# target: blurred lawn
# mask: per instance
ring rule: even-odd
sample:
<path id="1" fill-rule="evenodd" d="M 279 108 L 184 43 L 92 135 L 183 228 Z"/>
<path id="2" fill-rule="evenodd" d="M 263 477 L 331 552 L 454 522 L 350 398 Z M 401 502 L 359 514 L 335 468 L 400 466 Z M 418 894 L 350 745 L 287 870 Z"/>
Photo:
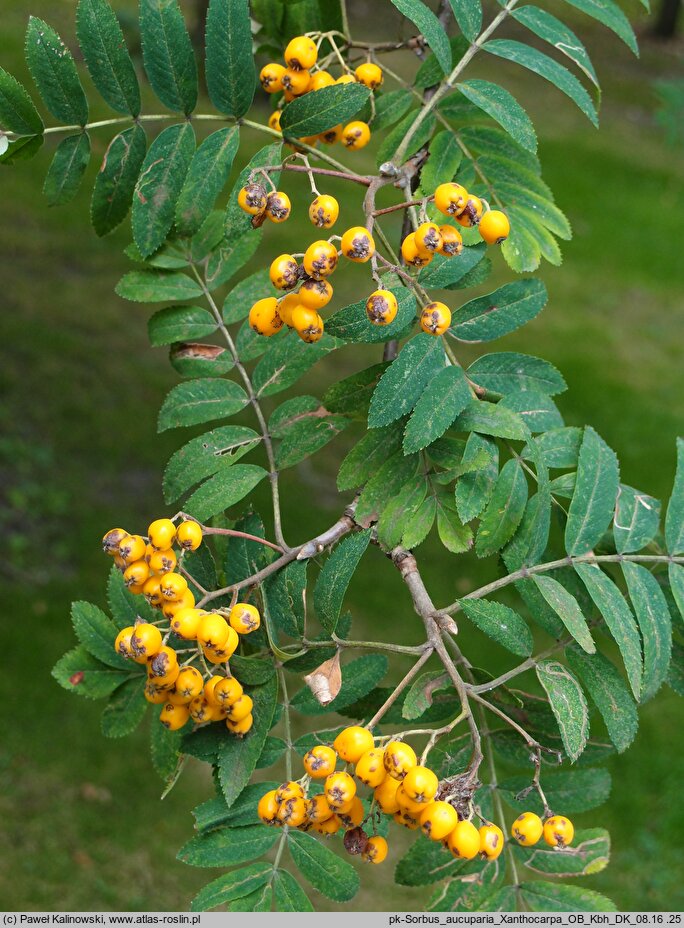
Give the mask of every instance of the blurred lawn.
<path id="1" fill-rule="evenodd" d="M 159 487 L 163 465 L 186 435 L 156 434 L 156 413 L 166 391 L 177 381 L 162 352 L 148 349 L 145 308 L 119 301 L 112 288 L 128 264 L 121 253 L 129 238 L 125 228 L 103 243 L 87 228 L 88 193 L 107 140 L 96 134 L 89 181 L 71 208 L 47 211 L 39 193 L 50 153 L 0 175 L 4 220 L 0 229 L 5 300 L 0 325 L 0 485 L 4 497 L 0 522 L 4 551 L 4 637 L 10 656 L 0 676 L 0 693 L 6 719 L 0 744 L 0 900 L 4 909 L 184 909 L 195 890 L 212 876 L 175 862 L 175 850 L 193 833 L 189 810 L 211 793 L 207 770 L 194 766 L 167 799 L 159 803 L 160 785 L 146 755 L 146 731 L 119 743 L 105 741 L 99 730 L 100 705 L 66 696 L 48 675 L 53 662 L 74 642 L 68 619 L 69 603 L 78 597 L 103 603 L 106 571 L 97 540 L 114 523 L 141 529 L 164 510 Z M 682 153 L 665 149 L 653 122 L 651 81 L 677 72 L 676 49 L 645 46 L 639 63 L 614 38 L 589 26 L 588 37 L 604 86 L 603 127 L 598 135 L 554 90 L 512 67 L 506 69 L 508 84 L 537 118 L 545 176 L 574 225 L 576 239 L 565 247 L 565 266 L 542 269 L 552 298 L 546 313 L 502 346 L 547 357 L 563 371 L 570 388 L 559 403 L 569 423 L 591 422 L 620 454 L 624 481 L 664 496 L 672 483 L 675 434 L 683 432 L 684 395 L 681 378 L 684 326 L 682 243 L 684 194 Z M 680 798 L 684 759 L 675 735 L 684 720 L 684 706 L 667 690 L 643 710 L 641 731 L 631 752 L 611 764 L 615 780 L 611 802 L 580 822 L 610 828 L 614 842 L 613 864 L 590 885 L 614 897 L 621 909 L 684 909 L 684 819 Z M 338 506 L 332 480 L 347 434 L 339 445 L 286 476 L 283 495 L 288 538 L 299 541 L 325 526 Z M 416 640 L 415 620 L 396 575 L 371 558 L 349 595 L 356 628 Z M 71 40 L 75 2 L 23 1 L 3 11 L 0 64 L 24 78 L 21 53 L 27 13 L 44 16 Z M 455 582 L 452 560 L 442 549 L 427 546 L 421 557 L 437 603 L 449 601 L 482 577 L 482 567 L 462 558 Z M 367 870 L 355 908 L 421 907 L 421 894 L 388 888 L 387 877 Z M 363 363 L 364 354 L 344 351 L 308 380 L 311 392 Z M 355 267 L 336 280 L 336 307 L 367 291 L 365 271 Z M 480 638 L 463 633 L 465 651 L 488 665 L 506 660 Z M 271 229 L 255 268 L 275 254 L 277 234 Z M 358 206 L 346 197 L 341 225 L 358 221 Z M 310 226 L 294 217 L 286 230 L 310 237 Z M 306 197 L 305 185 L 288 177 L 288 190 Z M 367 18 L 371 6 L 358 3 L 355 16 Z M 370 167 L 371 155 L 362 154 L 356 164 Z M 472 71 L 488 74 L 482 61 Z"/>

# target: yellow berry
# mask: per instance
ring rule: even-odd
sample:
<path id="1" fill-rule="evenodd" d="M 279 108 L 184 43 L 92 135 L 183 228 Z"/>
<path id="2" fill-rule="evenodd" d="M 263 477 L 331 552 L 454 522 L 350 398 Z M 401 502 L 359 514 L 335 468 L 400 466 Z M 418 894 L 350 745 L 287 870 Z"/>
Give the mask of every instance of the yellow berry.
<path id="1" fill-rule="evenodd" d="M 507 216 L 502 212 L 498 210 L 488 210 L 481 218 L 479 224 L 479 232 L 484 241 L 490 244 L 500 244 L 507 238 L 510 232 L 510 223 Z"/>
<path id="2" fill-rule="evenodd" d="M 326 144 L 331 145 L 341 140 L 343 135 L 343 125 L 339 124 L 325 131 L 319 135 L 319 140 Z"/>
<path id="3" fill-rule="evenodd" d="M 224 677 L 218 674 L 214 674 L 204 685 L 204 698 L 212 708 L 221 708 L 220 704 L 215 694 L 216 687 L 223 681 Z"/>
<path id="4" fill-rule="evenodd" d="M 304 792 L 301 784 L 296 781 L 286 781 L 278 787 L 276 794 L 276 799 L 279 804 L 291 798 L 304 798 Z"/>
<path id="5" fill-rule="evenodd" d="M 227 728 L 231 733 L 239 736 L 243 736 L 249 732 L 253 726 L 253 717 L 251 714 L 237 722 L 233 721 L 229 718 L 224 721 Z"/>
<path id="6" fill-rule="evenodd" d="M 279 256 L 271 263 L 269 273 L 271 282 L 276 289 L 283 290 L 290 290 L 296 286 L 299 278 L 299 267 L 293 256 L 286 254 Z"/>
<path id="7" fill-rule="evenodd" d="M 428 304 L 423 308 L 420 318 L 420 327 L 425 333 L 437 336 L 443 335 L 449 327 L 451 322 L 451 312 L 447 306 L 440 302 L 436 301 Z"/>
<path id="8" fill-rule="evenodd" d="M 136 662 L 142 664 L 159 652 L 162 645 L 162 637 L 161 633 L 157 627 L 148 623 L 141 623 L 136 625 L 130 640 L 130 645 L 131 655 Z"/>
<path id="9" fill-rule="evenodd" d="M 239 634 L 245 635 L 257 630 L 260 626 L 260 615 L 258 610 L 255 606 L 245 603 L 238 603 L 230 610 L 229 622 L 233 629 Z"/>
<path id="10" fill-rule="evenodd" d="M 303 264 L 305 270 L 308 275 L 315 279 L 319 279 L 329 276 L 335 271 L 338 261 L 338 253 L 336 247 L 331 243 L 324 240 L 320 240 L 311 244 L 307 249 L 304 255 Z"/>
<path id="11" fill-rule="evenodd" d="M 435 191 L 434 198 L 435 207 L 445 215 L 452 216 L 459 216 L 465 208 L 468 197 L 468 192 L 462 185 L 452 182 L 439 185 Z"/>
<path id="12" fill-rule="evenodd" d="M 345 73 L 336 79 L 335 84 L 341 85 L 353 83 L 357 83 L 355 76 L 349 73 Z"/>
<path id="13" fill-rule="evenodd" d="M 251 183 L 242 188 L 238 194 L 238 204 L 242 210 L 250 215 L 259 215 L 265 210 L 267 201 L 267 196 L 265 188 L 261 184 Z"/>
<path id="14" fill-rule="evenodd" d="M 461 214 L 456 217 L 458 223 L 465 227 L 471 227 L 479 224 L 483 211 L 483 203 L 479 198 L 469 193 L 465 207 Z"/>
<path id="15" fill-rule="evenodd" d="M 292 327 L 292 313 L 295 307 L 300 305 L 299 293 L 288 293 L 278 301 L 277 310 L 278 314 L 285 325 Z"/>
<path id="16" fill-rule="evenodd" d="M 396 798 L 399 806 L 400 811 L 405 812 L 418 819 L 426 807 L 428 803 L 424 803 L 417 801 L 407 794 L 405 790 L 402 782 L 396 794 Z"/>
<path id="17" fill-rule="evenodd" d="M 265 65 L 261 70 L 259 78 L 262 87 L 268 94 L 277 93 L 283 89 L 282 79 L 285 72 L 285 67 L 278 63 L 272 62 Z"/>
<path id="18" fill-rule="evenodd" d="M 543 836 L 545 841 L 549 846 L 562 848 L 571 844 L 574 837 L 574 827 L 571 821 L 567 817 L 558 815 L 554 815 L 545 821 L 543 827 Z"/>
<path id="19" fill-rule="evenodd" d="M 371 749 L 374 744 L 373 736 L 369 730 L 360 726 L 351 726 L 344 729 L 335 739 L 333 745 L 334 749 L 342 760 L 348 763 L 356 763 L 360 760 L 361 756 Z"/>
<path id="20" fill-rule="evenodd" d="M 151 658 L 148 664 L 148 676 L 150 681 L 158 685 L 165 686 L 174 683 L 179 675 L 179 668 L 177 656 L 175 650 L 167 645 L 162 645 L 157 652 Z"/>
<path id="21" fill-rule="evenodd" d="M 317 311 L 326 306 L 330 301 L 333 295 L 333 286 L 325 279 L 317 280 L 312 277 L 304 281 L 297 294 L 297 299 L 300 304 L 308 309 Z"/>
<path id="22" fill-rule="evenodd" d="M 543 830 L 543 824 L 541 818 L 533 812 L 526 812 L 518 816 L 513 823 L 511 829 L 511 836 L 522 846 L 528 847 L 536 844 L 542 836 Z"/>
<path id="23" fill-rule="evenodd" d="M 370 140 L 371 136 L 371 131 L 367 123 L 360 121 L 352 121 L 345 126 L 342 133 L 342 141 L 346 148 L 350 150 L 358 150 L 366 146 Z"/>
<path id="24" fill-rule="evenodd" d="M 203 692 L 203 679 L 201 673 L 194 667 L 186 667 L 181 669 L 175 683 L 175 691 L 180 697 L 189 702 L 198 697 Z"/>
<path id="25" fill-rule="evenodd" d="M 305 799 L 300 797 L 294 797 L 280 803 L 278 810 L 277 817 L 281 823 L 292 827 L 296 827 L 303 824 L 306 819 L 307 807 L 307 803 Z"/>
<path id="26" fill-rule="evenodd" d="M 193 607 L 187 607 L 179 609 L 171 620 L 171 627 L 175 633 L 185 640 L 195 640 L 197 636 L 197 632 L 204 613 L 204 612 Z"/>
<path id="27" fill-rule="evenodd" d="M 383 783 L 387 776 L 383 760 L 384 756 L 384 752 L 382 748 L 371 748 L 363 753 L 356 764 L 355 773 L 356 777 L 365 785 L 374 789 L 378 787 Z"/>
<path id="28" fill-rule="evenodd" d="M 383 74 L 381 69 L 377 64 L 370 62 L 365 62 L 356 67 L 355 72 L 356 79 L 359 83 L 363 84 L 372 90 L 374 90 L 381 86 L 383 82 Z"/>
<path id="29" fill-rule="evenodd" d="M 354 796 L 350 803 L 345 805 L 344 809 L 338 807 L 337 813 L 346 828 L 359 827 L 365 819 L 365 810 L 362 802 L 358 796 Z"/>
<path id="30" fill-rule="evenodd" d="M 399 804 L 397 800 L 397 793 L 401 785 L 400 781 L 389 776 L 374 790 L 374 797 L 381 811 L 386 814 L 393 814 L 399 811 Z M 384 761 L 384 751 L 383 753 L 383 763 Z"/>
<path id="31" fill-rule="evenodd" d="M 225 619 L 220 615 L 216 613 L 210 613 L 202 617 L 197 630 L 197 639 L 199 643 L 203 648 L 214 649 L 219 649 L 223 648 L 227 641 L 229 636 L 229 626 Z"/>
<path id="32" fill-rule="evenodd" d="M 461 233 L 455 227 L 447 225 L 439 226 L 440 235 L 442 240 L 438 252 L 447 257 L 453 257 L 461 254 L 463 250 L 463 241 Z"/>
<path id="33" fill-rule="evenodd" d="M 212 720 L 212 708 L 203 696 L 199 696 L 191 701 L 188 707 L 191 719 L 199 725 Z"/>
<path id="34" fill-rule="evenodd" d="M 356 794 L 356 784 L 350 775 L 345 772 L 337 772 L 328 776 L 325 781 L 324 790 L 326 798 L 330 806 L 335 810 L 343 807 L 353 799 Z"/>
<path id="35" fill-rule="evenodd" d="M 497 859 L 503 850 L 504 844 L 504 837 L 503 833 L 499 827 L 493 824 L 488 824 L 483 826 L 479 829 L 480 845 L 480 853 L 488 860 L 492 861 Z"/>
<path id="36" fill-rule="evenodd" d="M 124 657 L 129 658 L 133 656 L 131 644 L 131 638 L 135 631 L 135 626 L 128 626 L 120 631 L 115 639 L 114 648 L 117 653 Z"/>
<path id="37" fill-rule="evenodd" d="M 177 563 L 177 557 L 173 548 L 155 551 L 149 558 L 149 569 L 158 574 L 168 573 L 176 569 Z"/>
<path id="38" fill-rule="evenodd" d="M 228 706 L 227 711 L 227 716 L 229 720 L 236 723 L 240 722 L 252 713 L 253 705 L 253 701 L 249 695 L 243 693 L 241 696 Z"/>
<path id="39" fill-rule="evenodd" d="M 416 754 L 411 747 L 407 743 L 400 741 L 391 741 L 386 746 L 384 752 L 384 765 L 387 772 L 390 776 L 397 780 L 403 780 L 409 770 L 416 766 L 417 762 Z"/>
<path id="40" fill-rule="evenodd" d="M 390 324 L 396 317 L 398 306 L 396 298 L 392 292 L 388 290 L 380 289 L 373 292 L 368 298 L 366 302 L 366 312 L 369 320 L 373 325 L 384 326 Z"/>
<path id="41" fill-rule="evenodd" d="M 305 754 L 303 758 L 303 765 L 307 774 L 314 779 L 321 779 L 325 778 L 335 771 L 337 759 L 337 754 L 331 747 L 324 745 L 316 745 Z"/>
<path id="42" fill-rule="evenodd" d="M 203 535 L 201 527 L 197 522 L 188 520 L 180 523 L 177 530 L 176 539 L 181 548 L 192 551 L 197 550 L 201 544 Z"/>
<path id="43" fill-rule="evenodd" d="M 239 681 L 234 677 L 224 677 L 215 686 L 213 692 L 213 696 L 218 705 L 225 707 L 231 707 L 243 694 L 243 688 Z"/>
<path id="44" fill-rule="evenodd" d="M 187 608 L 192 608 L 195 604 L 195 597 L 189 589 L 186 589 L 180 597 L 175 601 L 164 601 L 162 596 L 162 602 L 161 606 L 163 614 L 170 622 L 180 610 Z M 161 580 L 160 582 L 160 596 L 161 594 Z"/>
<path id="45" fill-rule="evenodd" d="M 419 250 L 416 242 L 415 233 L 411 233 L 403 239 L 401 246 L 401 253 L 404 263 L 409 266 L 420 268 L 425 266 L 431 262 L 434 256 L 432 253 Z"/>
<path id="46" fill-rule="evenodd" d="M 436 223 L 426 222 L 418 226 L 414 234 L 414 241 L 419 252 L 428 255 L 433 255 L 439 251 L 442 243 L 440 228 Z"/>
<path id="47" fill-rule="evenodd" d="M 282 83 L 283 89 L 294 97 L 300 96 L 304 94 L 308 91 L 310 82 L 310 75 L 308 70 L 296 70 L 289 67 L 284 73 L 282 77 Z"/>
<path id="48" fill-rule="evenodd" d="M 148 529 L 148 535 L 150 544 L 157 550 L 166 550 L 172 546 L 176 537 L 176 525 L 169 519 L 158 519 L 151 523 Z"/>
<path id="49" fill-rule="evenodd" d="M 147 679 L 144 689 L 144 696 L 147 702 L 158 705 L 172 702 L 169 691 L 164 687 L 156 685 Z M 174 706 L 177 703 L 173 702 Z"/>
<path id="50" fill-rule="evenodd" d="M 279 805 L 276 798 L 276 790 L 270 790 L 262 796 L 258 803 L 257 810 L 258 816 L 263 823 L 269 825 L 274 825 L 279 824 L 277 816 Z"/>
<path id="51" fill-rule="evenodd" d="M 470 860 L 475 858 L 480 851 L 480 835 L 474 824 L 466 819 L 457 823 L 454 828 L 449 834 L 447 840 L 447 845 L 453 856 L 458 858 Z"/>
<path id="52" fill-rule="evenodd" d="M 411 830 L 417 830 L 420 826 L 419 819 L 413 816 L 408 812 L 407 812 L 400 809 L 393 814 L 393 818 L 396 823 Z"/>
<path id="53" fill-rule="evenodd" d="M 341 250 L 343 255 L 354 263 L 366 263 L 375 253 L 375 243 L 372 236 L 365 227 L 360 226 L 350 228 L 343 234 L 341 242 Z"/>
<path id="54" fill-rule="evenodd" d="M 281 113 L 278 109 L 269 116 L 268 122 L 268 126 L 272 129 L 278 132 L 281 132 Z"/>
<path id="55" fill-rule="evenodd" d="M 125 529 L 119 528 L 114 528 L 106 533 L 103 537 L 102 542 L 103 552 L 111 556 L 116 556 L 119 552 L 120 543 L 128 534 Z"/>
<path id="56" fill-rule="evenodd" d="M 267 198 L 266 213 L 266 218 L 275 223 L 280 223 L 286 221 L 289 217 L 291 213 L 291 203 L 288 195 L 281 191 L 274 191 L 269 194 Z"/>
<path id="57" fill-rule="evenodd" d="M 416 765 L 408 771 L 403 781 L 402 787 L 408 797 L 418 803 L 424 804 L 429 802 L 433 799 L 437 792 L 439 784 L 438 778 L 434 772 L 427 767 Z"/>
<path id="58" fill-rule="evenodd" d="M 239 642 L 239 638 L 237 634 L 231 627 L 227 625 L 228 633 L 227 639 L 223 645 L 216 647 L 204 646 L 203 650 L 205 657 L 213 663 L 221 663 L 229 660 L 237 648 Z"/>
<path id="59" fill-rule="evenodd" d="M 376 864 L 380 864 L 386 859 L 388 852 L 388 843 L 384 837 L 377 835 L 369 839 L 361 856 L 364 861 Z"/>
<path id="60" fill-rule="evenodd" d="M 283 322 L 278 311 L 278 300 L 274 297 L 270 297 L 259 300 L 253 304 L 249 313 L 249 325 L 258 334 L 263 336 L 270 337 L 282 328 Z"/>
<path id="61" fill-rule="evenodd" d="M 152 606 L 160 606 L 162 599 L 160 588 L 160 581 L 158 577 L 150 577 L 144 584 L 142 592 L 148 603 Z"/>
<path id="62" fill-rule="evenodd" d="M 188 584 L 186 579 L 178 573 L 171 572 L 163 575 L 160 579 L 160 592 L 163 600 L 175 602 L 188 590 Z"/>
<path id="63" fill-rule="evenodd" d="M 429 838 L 436 841 L 444 840 L 451 833 L 458 823 L 458 814 L 455 809 L 450 803 L 442 801 L 430 802 L 420 816 L 420 823 L 423 833 Z"/>
<path id="64" fill-rule="evenodd" d="M 326 797 L 322 794 L 309 798 L 307 808 L 307 816 L 309 821 L 313 823 L 321 823 L 326 821 L 331 818 L 334 814 L 328 803 Z"/>
<path id="65" fill-rule="evenodd" d="M 133 587 L 139 587 L 141 592 L 150 574 L 150 566 L 143 559 L 132 563 L 125 568 L 123 575 L 124 582 L 129 589 Z"/>
<path id="66" fill-rule="evenodd" d="M 333 813 L 329 818 L 319 822 L 313 822 L 312 829 L 319 834 L 326 836 L 329 836 L 335 834 L 343 827 L 343 823 L 337 815 Z"/>
<path id="67" fill-rule="evenodd" d="M 190 717 L 190 713 L 188 707 L 183 705 L 174 705 L 168 702 L 161 711 L 159 718 L 161 723 L 168 729 L 172 731 L 178 730 L 184 726 Z"/>
<path id="68" fill-rule="evenodd" d="M 309 218 L 313 225 L 319 228 L 331 228 L 335 223 L 339 215 L 339 203 L 334 197 L 327 195 L 317 195 L 309 206 Z"/>
<path id="69" fill-rule="evenodd" d="M 319 340 L 323 333 L 323 324 L 321 316 L 315 311 L 299 304 L 293 311 L 291 317 L 292 321 L 292 325 L 303 340 L 309 342 Z"/>
<path id="70" fill-rule="evenodd" d="M 296 69 L 308 70 L 316 63 L 318 54 L 316 43 L 309 36 L 297 36 L 290 41 L 285 49 L 284 60 L 289 68 Z"/>
<path id="71" fill-rule="evenodd" d="M 126 535 L 121 541 L 119 547 L 118 554 L 127 565 L 143 559 L 146 551 L 146 544 L 143 538 L 138 535 Z"/>
<path id="72" fill-rule="evenodd" d="M 335 80 L 331 74 L 324 70 L 317 70 L 311 77 L 309 88 L 310 92 L 316 91 L 328 86 L 335 84 Z"/>

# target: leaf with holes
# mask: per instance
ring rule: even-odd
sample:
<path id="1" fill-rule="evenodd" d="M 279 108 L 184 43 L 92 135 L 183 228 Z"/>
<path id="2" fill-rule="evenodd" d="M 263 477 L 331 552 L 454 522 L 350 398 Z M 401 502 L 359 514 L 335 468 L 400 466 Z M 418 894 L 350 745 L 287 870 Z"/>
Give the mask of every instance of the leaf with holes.
<path id="1" fill-rule="evenodd" d="M 570 671 L 557 661 L 547 660 L 538 663 L 536 669 L 538 678 L 547 695 L 559 728 L 568 758 L 573 762 L 580 756 L 586 744 L 589 731 L 589 718 L 586 698 L 580 685 Z"/>
<path id="2" fill-rule="evenodd" d="M 140 90 L 135 70 L 126 46 L 123 34 L 116 15 L 106 0 L 79 0 L 76 18 L 77 35 L 85 61 L 94 84 L 107 103 L 118 112 L 137 117 L 141 107 Z"/>

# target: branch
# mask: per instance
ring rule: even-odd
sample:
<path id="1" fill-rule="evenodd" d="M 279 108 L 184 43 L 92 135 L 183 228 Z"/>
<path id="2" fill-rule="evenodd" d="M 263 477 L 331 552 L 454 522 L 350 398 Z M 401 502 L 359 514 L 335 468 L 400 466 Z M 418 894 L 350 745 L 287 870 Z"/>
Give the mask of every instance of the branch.
<path id="1" fill-rule="evenodd" d="M 397 685 L 388 698 L 378 710 L 365 727 L 372 730 L 384 716 L 401 694 L 416 676 L 420 670 L 432 655 L 434 649 L 429 645 L 420 658 Z"/>

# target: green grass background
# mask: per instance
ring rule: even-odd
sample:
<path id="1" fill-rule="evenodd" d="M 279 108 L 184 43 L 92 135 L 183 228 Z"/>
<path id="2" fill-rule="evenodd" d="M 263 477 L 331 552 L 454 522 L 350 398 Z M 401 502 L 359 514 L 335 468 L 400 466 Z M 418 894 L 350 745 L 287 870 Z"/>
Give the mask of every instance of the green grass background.
<path id="1" fill-rule="evenodd" d="M 130 239 L 126 228 L 99 242 L 87 225 L 89 190 L 108 137 L 93 134 L 95 156 L 84 188 L 72 206 L 48 212 L 39 194 L 52 145 L 31 163 L 0 172 L 2 292 L 0 323 L 0 470 L 4 654 L 0 690 L 4 718 L 0 740 L 0 905 L 6 909 L 184 909 L 195 890 L 213 875 L 178 864 L 175 850 L 193 834 L 189 810 L 211 794 L 207 769 L 194 765 L 167 799 L 159 802 L 160 784 L 148 760 L 145 730 L 121 742 L 106 741 L 99 732 L 100 704 L 68 697 L 49 676 L 54 661 L 74 643 L 68 616 L 70 601 L 81 598 L 104 604 L 106 570 L 97 540 L 114 523 L 142 531 L 150 519 L 165 513 L 159 486 L 163 465 L 186 435 L 156 432 L 156 415 L 164 394 L 177 380 L 162 351 L 149 349 L 146 336 L 147 309 L 118 300 L 112 289 L 128 264 L 121 251 Z M 614 37 L 570 12 L 571 21 L 587 38 L 605 88 L 599 134 L 554 89 L 499 61 L 474 64 L 472 74 L 503 77 L 536 118 L 545 175 L 576 229 L 561 268 L 542 268 L 551 298 L 544 314 L 501 346 L 546 357 L 562 369 L 570 388 L 559 402 L 569 424 L 592 423 L 621 456 L 623 480 L 662 497 L 668 493 L 674 470 L 674 436 L 683 431 L 684 267 L 682 260 L 684 169 L 680 151 L 668 150 L 654 121 L 652 80 L 677 73 L 682 49 L 644 44 L 641 61 L 633 59 Z M 683 909 L 684 815 L 681 802 L 684 756 L 680 744 L 684 705 L 667 689 L 643 709 L 640 733 L 630 752 L 609 762 L 615 780 L 610 803 L 579 821 L 610 828 L 615 848 L 610 868 L 585 884 L 613 896 L 622 909 Z M 333 481 L 337 461 L 353 437 L 350 433 L 329 450 L 287 474 L 282 485 L 287 538 L 301 541 L 327 525 L 339 508 Z M 415 618 L 395 572 L 375 559 L 359 573 L 348 598 L 357 631 L 417 640 Z M 28 13 L 46 17 L 72 42 L 74 1 L 22 0 L 3 10 L 0 63 L 23 79 L 22 35 Z M 440 604 L 490 577 L 492 569 L 461 558 L 456 569 L 445 550 L 429 545 L 419 551 L 429 585 Z M 389 875 L 399 853 L 396 848 L 382 871 L 365 869 L 357 908 L 421 907 L 425 894 L 390 888 Z M 306 184 L 287 178 L 296 213 L 283 234 L 269 228 L 254 268 L 270 261 L 292 233 L 305 243 L 312 233 L 296 204 L 307 201 Z M 310 393 L 366 362 L 368 353 L 347 348 L 306 381 Z M 335 277 L 337 307 L 367 292 L 365 269 L 353 267 Z M 506 658 L 482 639 L 463 632 L 463 647 L 481 664 L 504 667 Z M 352 7 L 354 28 L 377 38 L 395 36 L 374 22 L 369 3 Z M 359 222 L 361 205 L 345 192 L 341 226 Z M 371 153 L 356 155 L 358 169 L 372 166 Z M 506 267 L 496 258 L 497 279 L 508 279 Z M 245 151 L 262 142 L 247 136 Z"/>

